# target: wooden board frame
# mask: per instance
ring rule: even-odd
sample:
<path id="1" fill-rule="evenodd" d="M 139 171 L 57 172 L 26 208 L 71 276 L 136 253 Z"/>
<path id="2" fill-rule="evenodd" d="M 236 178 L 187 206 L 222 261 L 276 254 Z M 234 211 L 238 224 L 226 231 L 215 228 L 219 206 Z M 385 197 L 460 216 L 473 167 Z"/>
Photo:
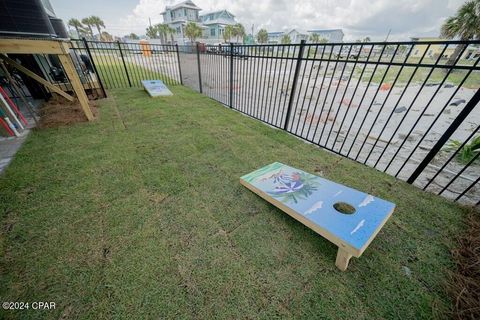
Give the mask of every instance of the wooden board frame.
<path id="1" fill-rule="evenodd" d="M 382 221 L 370 235 L 366 242 L 361 247 L 357 248 L 351 245 L 328 230 L 314 223 L 301 214 L 290 208 L 282 202 L 256 187 L 250 182 L 246 181 L 242 178 L 240 178 L 240 183 L 248 189 L 256 194 L 265 200 L 283 211 L 312 230 L 337 246 L 338 246 L 338 250 L 335 264 L 341 271 L 345 271 L 347 268 L 351 257 L 360 257 L 382 228 L 391 216 L 395 208 L 394 206 L 388 213 L 387 211 L 384 218 Z"/>
<path id="2" fill-rule="evenodd" d="M 54 92 L 62 96 L 68 100 L 70 101 L 74 101 L 74 97 L 66 93 L 57 87 L 36 74 L 23 66 L 12 59 L 3 54 L 0 54 L 0 58 L 4 60 L 7 64 L 13 67 L 22 73 L 31 78 L 35 80 L 49 89 Z"/>
<path id="3" fill-rule="evenodd" d="M 21 54 L 63 54 L 62 41 L 55 40 L 37 39 L 28 39 L 8 38 L 0 39 L 0 53 Z"/>
<path id="4" fill-rule="evenodd" d="M 69 52 L 71 44 L 70 41 L 37 39 L 26 39 L 0 38 L 0 53 L 7 54 L 51 54 L 58 55 L 66 74 L 72 85 L 73 90 L 78 99 L 82 109 L 85 115 L 89 121 L 94 120 L 94 116 L 90 108 L 89 102 L 83 86 L 72 61 Z M 19 70 L 31 77 L 52 91 L 57 93 L 70 100 L 71 96 L 44 79 L 35 74 L 24 67 L 28 71 L 27 73 L 23 70 Z M 32 76 L 32 74 L 26 74 L 29 72 L 32 73 L 37 77 Z"/>

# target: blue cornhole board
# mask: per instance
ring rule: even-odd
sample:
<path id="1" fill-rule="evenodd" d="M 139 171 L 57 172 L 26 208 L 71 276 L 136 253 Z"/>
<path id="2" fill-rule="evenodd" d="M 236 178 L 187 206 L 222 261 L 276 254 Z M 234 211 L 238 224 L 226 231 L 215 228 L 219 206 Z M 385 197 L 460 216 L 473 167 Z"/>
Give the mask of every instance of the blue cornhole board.
<path id="1" fill-rule="evenodd" d="M 347 268 L 351 256 L 360 257 L 361 255 L 389 218 L 395 208 L 395 204 L 362 192 L 280 163 L 276 162 L 241 177 L 240 183 L 255 193 L 327 239 L 339 247 L 336 263 L 337 267 L 343 271 Z M 348 214 L 337 211 L 338 203 L 345 203 L 356 209 L 354 213 Z"/>
<path id="2" fill-rule="evenodd" d="M 149 94 L 152 97 L 165 96 L 169 96 L 173 95 L 173 94 L 164 83 L 160 80 L 141 80 L 142 84 L 145 89 Z"/>

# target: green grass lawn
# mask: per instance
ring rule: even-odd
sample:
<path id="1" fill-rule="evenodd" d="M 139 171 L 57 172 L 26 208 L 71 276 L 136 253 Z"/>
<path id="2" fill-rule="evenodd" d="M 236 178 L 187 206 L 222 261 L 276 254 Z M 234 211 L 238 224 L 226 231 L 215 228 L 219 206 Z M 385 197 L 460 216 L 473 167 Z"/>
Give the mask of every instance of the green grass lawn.
<path id="1" fill-rule="evenodd" d="M 169 76 L 154 70 L 159 67 L 160 69 L 159 62 L 155 62 L 152 66 L 153 70 L 143 66 L 148 60 L 142 60 L 147 59 L 140 55 L 136 55 L 132 54 L 125 57 L 126 61 L 124 67 L 122 60 L 113 54 L 94 54 L 94 61 L 101 79 L 102 79 L 104 85 L 107 89 L 116 88 L 128 88 L 130 84 L 134 87 L 142 87 L 141 80 L 152 79 L 159 79 L 170 85 L 174 84 L 178 84 L 178 82 Z M 127 58 L 131 59 L 136 63 L 129 62 Z M 127 73 L 130 79 L 130 83 L 128 82 Z"/>
<path id="2" fill-rule="evenodd" d="M 110 98 L 100 102 L 100 119 L 94 122 L 55 129 L 34 130 L 0 180 L 0 210 L 2 214 L 0 290 L 2 301 L 55 301 L 56 309 L 52 311 L 1 311 L 0 318 L 42 319 L 170 318 L 221 319 L 251 318 L 410 319 L 446 318 L 454 303 L 446 292 L 447 279 L 454 265 L 449 251 L 455 246 L 455 236 L 463 232 L 466 209 L 365 166 L 329 153 L 226 108 L 210 99 L 181 86 L 174 86 L 174 97 L 151 98 L 141 89 L 110 90 Z M 336 247 L 239 184 L 239 176 L 275 161 L 279 161 L 395 202 L 397 210 L 360 259 L 353 258 L 347 271 L 341 273 L 335 266 Z"/>

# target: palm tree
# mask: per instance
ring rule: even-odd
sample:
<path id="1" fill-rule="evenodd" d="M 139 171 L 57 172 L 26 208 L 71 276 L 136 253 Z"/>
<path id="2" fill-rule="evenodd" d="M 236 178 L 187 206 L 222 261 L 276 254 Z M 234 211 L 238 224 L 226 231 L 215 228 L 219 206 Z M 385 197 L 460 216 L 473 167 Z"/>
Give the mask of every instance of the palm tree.
<path id="1" fill-rule="evenodd" d="M 309 40 L 313 43 L 327 43 L 328 41 L 327 39 L 319 36 L 318 34 L 314 33 L 310 35 Z"/>
<path id="2" fill-rule="evenodd" d="M 93 23 L 90 17 L 86 17 L 88 18 L 84 18 L 80 21 L 86 26 L 87 26 L 88 29 L 91 37 L 93 38 L 93 31 L 92 29 Z"/>
<path id="3" fill-rule="evenodd" d="M 267 30 L 263 29 L 260 29 L 257 34 L 257 41 L 262 44 L 267 42 L 268 40 L 268 34 Z"/>
<path id="4" fill-rule="evenodd" d="M 194 22 L 188 22 L 185 28 L 185 34 L 190 40 L 193 44 L 195 42 L 197 38 L 199 38 L 202 34 L 202 30 L 200 26 L 199 26 Z"/>
<path id="5" fill-rule="evenodd" d="M 109 41 L 109 42 L 113 41 L 113 36 L 107 32 L 106 31 L 102 31 L 101 36 L 101 38 L 105 41 Z"/>
<path id="6" fill-rule="evenodd" d="M 289 44 L 291 43 L 291 39 L 289 35 L 287 34 L 286 34 L 282 36 L 281 40 L 281 44 Z"/>
<path id="7" fill-rule="evenodd" d="M 138 35 L 137 35 L 134 33 L 129 33 L 131 34 L 127 35 L 128 38 L 132 40 L 137 40 L 139 39 Z"/>
<path id="8" fill-rule="evenodd" d="M 445 21 L 441 28 L 441 36 L 450 39 L 458 37 L 462 40 L 480 39 L 480 0 L 471 0 L 464 3 L 458 10 L 456 14 Z M 453 65 L 461 53 L 467 45 L 465 44 L 460 44 L 456 46 L 453 54 L 449 58 L 446 65 Z"/>
<path id="9" fill-rule="evenodd" d="M 367 37 L 364 38 L 363 41 L 364 42 L 366 43 L 371 41 L 371 38 L 367 36 Z"/>
<path id="10" fill-rule="evenodd" d="M 168 35 L 170 35 L 172 45 L 174 42 L 174 34 L 176 34 L 176 30 L 173 28 L 167 25 L 166 24 L 166 28 L 165 28 L 167 36 Z"/>
<path id="11" fill-rule="evenodd" d="M 99 35 L 100 41 L 101 39 L 101 27 L 105 28 L 105 25 L 103 21 L 100 17 L 96 16 L 90 16 L 89 18 L 92 25 L 96 27 Z"/>
<path id="12" fill-rule="evenodd" d="M 171 42 L 173 43 L 174 41 L 173 35 L 177 32 L 176 31 L 173 27 L 172 29 L 168 24 L 164 24 L 158 23 L 160 24 L 157 24 L 153 27 L 160 37 L 161 41 L 163 44 L 167 43 L 167 36 L 170 35 Z M 149 29 L 150 28 L 147 28 L 147 33 Z"/>
<path id="13" fill-rule="evenodd" d="M 233 26 L 233 33 L 232 35 L 236 37 L 236 42 L 238 43 L 239 38 L 241 38 L 243 43 L 245 35 L 246 35 L 244 26 L 242 24 L 238 23 L 237 24 Z"/>
<path id="14" fill-rule="evenodd" d="M 146 28 L 146 34 L 149 38 L 154 39 L 156 39 L 158 35 L 158 28 L 157 30 L 156 26 L 150 26 Z"/>
<path id="15" fill-rule="evenodd" d="M 235 31 L 233 26 L 231 25 L 227 25 L 224 29 L 223 36 L 224 42 L 228 43 L 233 35 L 234 35 Z"/>
<path id="16" fill-rule="evenodd" d="M 312 33 L 309 38 L 309 40 L 313 43 L 319 43 L 320 37 L 317 33 Z"/>
<path id="17" fill-rule="evenodd" d="M 81 22 L 78 19 L 72 18 L 69 20 L 68 21 L 68 25 L 72 27 L 76 30 L 78 38 L 79 36 L 80 38 L 80 30 L 82 30 L 83 26 Z"/>
<path id="18" fill-rule="evenodd" d="M 167 31 L 168 25 L 159 23 L 160 24 L 156 24 L 155 26 L 160 38 L 161 42 L 161 43 L 165 44 L 166 43 Z"/>

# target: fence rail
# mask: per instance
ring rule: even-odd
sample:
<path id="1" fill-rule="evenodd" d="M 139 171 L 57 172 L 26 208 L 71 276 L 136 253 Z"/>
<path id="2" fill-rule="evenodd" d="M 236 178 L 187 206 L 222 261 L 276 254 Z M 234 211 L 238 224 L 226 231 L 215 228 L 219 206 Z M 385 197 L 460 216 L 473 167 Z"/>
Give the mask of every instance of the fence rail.
<path id="1" fill-rule="evenodd" d="M 137 43 L 109 42 L 78 40 L 72 40 L 72 49 L 78 56 L 88 55 L 96 72 L 102 80 L 103 85 L 108 89 L 112 88 L 141 87 L 141 80 L 151 78 L 160 79 L 169 85 L 173 85 L 181 83 L 179 60 L 178 59 L 178 46 L 174 45 L 147 44 Z"/>
<path id="2" fill-rule="evenodd" d="M 88 53 L 106 88 L 140 86 L 140 80 L 148 78 L 162 79 L 169 85 L 184 84 L 238 111 L 335 153 L 372 167 L 430 191 L 443 195 L 454 200 L 476 205 L 480 203 L 479 169 L 480 79 L 480 41 L 335 43 L 315 44 L 308 43 L 273 45 L 202 45 L 191 46 L 87 41 L 75 41 L 74 50 Z"/>

